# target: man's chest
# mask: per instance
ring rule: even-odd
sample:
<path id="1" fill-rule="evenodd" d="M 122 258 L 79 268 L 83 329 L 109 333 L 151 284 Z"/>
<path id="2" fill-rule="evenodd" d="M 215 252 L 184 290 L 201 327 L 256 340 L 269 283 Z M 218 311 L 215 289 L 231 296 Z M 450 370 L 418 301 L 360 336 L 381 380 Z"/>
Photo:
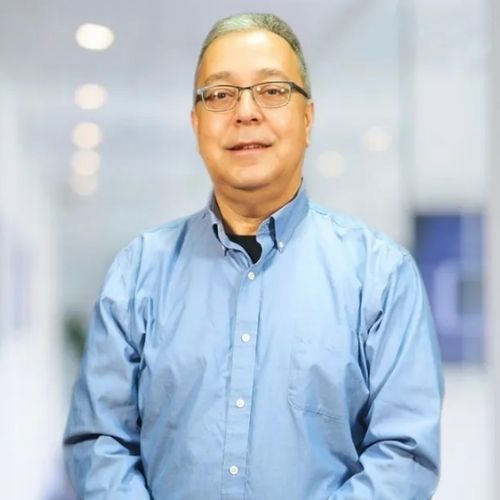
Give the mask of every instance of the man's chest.
<path id="1" fill-rule="evenodd" d="M 180 266 L 151 298 L 151 318 L 145 337 L 140 383 L 140 401 L 145 412 L 155 409 L 155 413 L 172 414 L 173 419 L 186 404 L 194 404 L 206 409 L 218 407 L 217 413 L 222 414 L 229 401 L 248 403 L 257 387 L 262 398 L 281 399 L 293 407 L 335 418 L 357 410 L 367 393 L 362 340 L 359 329 L 360 294 L 354 279 L 351 284 L 343 275 L 335 276 L 318 266 L 285 266 L 283 261 L 249 267 L 236 265 L 228 259 L 226 266 L 214 268 L 194 262 L 189 266 Z"/>

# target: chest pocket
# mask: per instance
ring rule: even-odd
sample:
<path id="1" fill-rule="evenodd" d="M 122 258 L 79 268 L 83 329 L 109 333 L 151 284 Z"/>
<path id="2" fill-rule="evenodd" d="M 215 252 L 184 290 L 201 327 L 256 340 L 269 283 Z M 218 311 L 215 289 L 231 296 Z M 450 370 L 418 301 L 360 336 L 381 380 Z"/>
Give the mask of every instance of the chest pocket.
<path id="1" fill-rule="evenodd" d="M 358 344 L 354 332 L 347 332 L 341 328 L 336 332 L 332 332 L 328 335 L 314 327 L 306 329 L 298 327 L 296 331 L 291 350 L 288 386 L 288 400 L 290 405 L 297 410 L 318 414 L 329 419 L 354 419 L 359 412 L 368 397 L 368 389 L 361 369 L 358 363 Z"/>

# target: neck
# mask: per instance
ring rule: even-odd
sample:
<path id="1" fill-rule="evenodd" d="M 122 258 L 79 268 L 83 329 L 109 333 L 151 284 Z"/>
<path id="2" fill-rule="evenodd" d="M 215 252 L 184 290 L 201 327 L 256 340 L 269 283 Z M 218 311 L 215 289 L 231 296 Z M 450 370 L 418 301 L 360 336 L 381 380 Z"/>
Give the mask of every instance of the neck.
<path id="1" fill-rule="evenodd" d="M 264 220 L 294 198 L 300 186 L 301 178 L 299 182 L 292 183 L 287 189 L 280 192 L 278 196 L 269 197 L 260 192 L 240 192 L 235 195 L 230 196 L 214 188 L 215 198 L 223 220 L 224 226 L 227 232 L 238 235 L 256 235 L 259 227 Z"/>

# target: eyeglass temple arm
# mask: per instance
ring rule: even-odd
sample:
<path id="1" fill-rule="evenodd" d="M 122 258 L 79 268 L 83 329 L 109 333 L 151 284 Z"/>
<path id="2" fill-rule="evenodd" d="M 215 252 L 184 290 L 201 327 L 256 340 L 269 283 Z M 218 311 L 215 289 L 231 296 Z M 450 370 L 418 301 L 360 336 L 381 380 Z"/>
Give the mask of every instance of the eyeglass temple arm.
<path id="1" fill-rule="evenodd" d="M 298 92 L 308 99 L 310 99 L 310 95 L 301 87 L 293 82 L 289 82 L 291 86 L 292 89 Z"/>

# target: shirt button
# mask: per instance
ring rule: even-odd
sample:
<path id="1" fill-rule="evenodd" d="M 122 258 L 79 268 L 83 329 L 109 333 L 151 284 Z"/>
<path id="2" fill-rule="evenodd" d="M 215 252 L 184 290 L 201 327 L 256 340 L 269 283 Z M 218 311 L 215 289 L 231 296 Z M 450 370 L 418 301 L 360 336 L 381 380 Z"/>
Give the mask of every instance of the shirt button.
<path id="1" fill-rule="evenodd" d="M 254 280 L 255 278 L 255 273 L 251 271 L 250 271 L 247 276 L 249 280 Z"/>
<path id="2" fill-rule="evenodd" d="M 229 467 L 229 470 L 230 474 L 234 476 L 238 474 L 239 470 L 237 466 L 233 465 Z"/>
<path id="3" fill-rule="evenodd" d="M 248 343 L 250 341 L 251 337 L 248 333 L 246 333 L 241 336 L 241 339 L 244 343 Z"/>
<path id="4" fill-rule="evenodd" d="M 245 406 L 245 402 L 244 400 L 240 398 L 241 399 L 237 399 L 235 403 L 238 408 L 243 408 Z"/>
<path id="5" fill-rule="evenodd" d="M 279 249 L 282 250 L 284 247 L 284 243 L 281 241 L 279 241 L 278 244 L 277 243 Z"/>

